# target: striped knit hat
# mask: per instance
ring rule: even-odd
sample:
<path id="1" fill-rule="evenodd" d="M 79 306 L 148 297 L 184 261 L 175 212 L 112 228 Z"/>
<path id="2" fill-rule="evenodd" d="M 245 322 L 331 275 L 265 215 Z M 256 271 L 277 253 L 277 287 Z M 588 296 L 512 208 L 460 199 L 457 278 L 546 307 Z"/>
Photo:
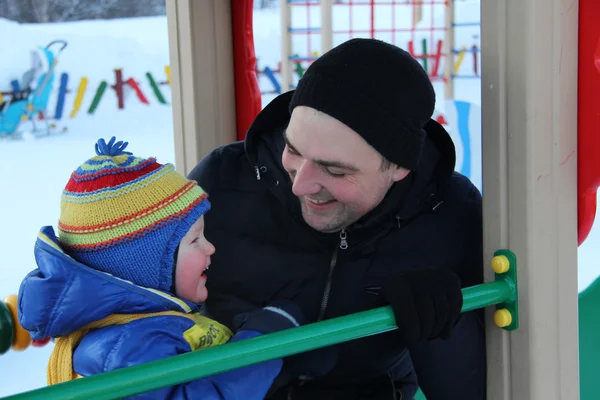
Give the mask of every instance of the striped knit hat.
<path id="1" fill-rule="evenodd" d="M 59 240 L 67 253 L 77 260 L 91 267 L 144 287 L 168 291 L 172 284 L 175 250 L 193 223 L 211 208 L 207 195 L 197 184 L 176 172 L 172 164 L 159 164 L 155 158 L 142 159 L 124 151 L 128 143 L 116 142 L 114 137 L 107 143 L 101 138 L 96 145 L 96 156 L 88 160 L 72 173 L 61 197 L 61 211 L 58 226 Z"/>

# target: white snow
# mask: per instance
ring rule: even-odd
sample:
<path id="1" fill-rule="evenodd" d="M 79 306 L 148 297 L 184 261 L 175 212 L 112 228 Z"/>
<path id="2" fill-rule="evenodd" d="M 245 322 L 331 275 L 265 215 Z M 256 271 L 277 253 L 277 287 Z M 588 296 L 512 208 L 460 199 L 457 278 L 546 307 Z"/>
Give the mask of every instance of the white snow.
<path id="1" fill-rule="evenodd" d="M 94 153 L 94 143 L 99 137 L 109 138 L 115 134 L 119 140 L 130 141 L 128 149 L 140 156 L 156 156 L 161 163 L 174 162 L 173 132 L 171 106 L 158 104 L 144 76 L 146 72 L 151 72 L 157 81 L 165 81 L 164 68 L 169 62 L 166 16 L 134 19 L 85 21 L 72 23 L 24 25 L 0 19 L 0 32 L 2 55 L 0 63 L 0 91 L 10 91 L 10 80 L 17 79 L 30 67 L 30 49 L 45 45 L 54 39 L 65 39 L 69 44 L 61 55 L 56 71 L 55 88 L 62 72 L 69 72 L 69 89 L 75 91 L 82 76 L 88 77 L 89 83 L 80 113 L 73 119 L 69 119 L 74 97 L 74 92 L 67 94 L 62 120 L 56 122 L 59 130 L 66 126 L 67 131 L 57 136 L 34 139 L 27 137 L 20 141 L 0 141 L 0 225 L 0 262 L 2 274 L 0 281 L 0 297 L 17 293 L 20 281 L 35 265 L 33 248 L 38 230 L 42 225 L 56 225 L 59 214 L 60 194 L 72 171 Z M 45 385 L 46 363 L 53 345 L 41 348 L 31 348 L 19 353 L 10 351 L 0 357 L 1 382 L 0 397 Z M 255 10 L 254 23 L 255 46 L 260 68 L 267 66 L 275 70 L 280 59 L 280 30 L 278 9 Z M 126 93 L 125 110 L 118 110 L 114 90 L 108 88 L 94 115 L 86 114 L 94 92 L 102 80 L 114 84 L 114 68 L 123 68 L 123 78 L 135 77 L 151 104 L 141 104 L 132 92 Z M 582 291 L 599 273 L 600 229 L 596 228 L 579 251 L 579 284 Z M 455 98 L 480 105 L 480 79 L 460 79 L 456 81 Z M 479 19 L 479 3 L 474 1 L 457 2 L 457 21 L 476 23 Z M 479 44 L 479 27 L 457 28 L 456 46 Z M 353 29 L 368 29 L 368 10 L 353 11 Z M 340 10 L 334 16 L 334 30 L 349 29 L 349 13 Z M 407 9 L 396 12 L 396 26 L 408 24 Z M 444 111 L 445 107 L 442 84 L 436 84 L 439 111 Z M 460 74 L 471 74 L 472 56 L 467 54 Z M 306 51 L 306 39 L 300 38 L 293 42 L 300 55 Z M 391 16 L 391 10 L 380 10 L 375 19 L 389 25 L 385 20 Z M 305 12 L 301 10 L 294 13 L 294 26 L 302 26 Z M 428 7 L 424 7 L 421 27 L 427 27 L 430 19 Z M 409 34 L 398 34 L 395 43 L 405 47 Z M 170 101 L 169 86 L 160 85 L 163 95 Z M 261 78 L 261 87 L 265 90 L 273 89 L 268 81 Z M 415 49 L 420 54 L 421 36 L 416 35 Z M 311 26 L 318 24 L 319 16 L 313 10 Z M 440 27 L 443 19 L 437 11 L 434 20 Z M 349 37 L 336 34 L 335 44 Z M 263 106 L 275 96 L 275 95 L 264 95 Z M 318 38 L 313 41 L 313 50 L 319 50 Z M 435 39 L 444 38 L 440 32 Z M 55 104 L 54 96 L 50 104 Z"/>

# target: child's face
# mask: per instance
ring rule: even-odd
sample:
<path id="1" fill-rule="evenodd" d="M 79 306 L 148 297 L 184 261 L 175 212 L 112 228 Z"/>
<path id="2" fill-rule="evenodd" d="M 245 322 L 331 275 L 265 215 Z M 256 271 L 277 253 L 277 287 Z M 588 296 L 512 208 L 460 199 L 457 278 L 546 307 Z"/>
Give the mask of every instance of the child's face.
<path id="1" fill-rule="evenodd" d="M 204 236 L 204 218 L 203 216 L 194 223 L 181 241 L 178 252 L 175 276 L 175 287 L 177 295 L 183 299 L 197 303 L 203 302 L 207 299 L 208 293 L 206 287 L 206 275 L 203 273 L 210 264 L 210 256 L 215 253 L 215 248 Z"/>

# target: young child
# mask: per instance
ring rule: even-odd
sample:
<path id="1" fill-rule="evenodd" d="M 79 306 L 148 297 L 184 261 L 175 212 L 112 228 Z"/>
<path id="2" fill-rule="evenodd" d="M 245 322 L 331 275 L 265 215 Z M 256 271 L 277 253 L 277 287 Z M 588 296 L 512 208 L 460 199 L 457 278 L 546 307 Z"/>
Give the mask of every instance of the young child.
<path id="1" fill-rule="evenodd" d="M 48 368 L 48 385 L 109 371 L 297 326 L 302 318 L 297 307 L 289 302 L 256 310 L 243 318 L 244 322 L 235 335 L 226 327 L 201 315 L 196 305 L 207 299 L 205 270 L 209 268 L 214 247 L 203 235 L 203 215 L 211 208 L 205 192 L 195 183 L 177 173 L 171 164 L 160 165 L 154 158 L 142 159 L 124 151 L 128 143 L 116 142 L 114 136 L 107 144 L 102 138 L 96 145 L 96 155 L 73 172 L 62 194 L 57 238 L 51 226 L 41 228 L 34 250 L 38 268 L 27 275 L 19 290 L 19 322 L 36 339 L 57 338 Z M 263 399 L 282 366 L 281 359 L 263 363 L 135 396 L 135 398 L 168 399 Z"/>

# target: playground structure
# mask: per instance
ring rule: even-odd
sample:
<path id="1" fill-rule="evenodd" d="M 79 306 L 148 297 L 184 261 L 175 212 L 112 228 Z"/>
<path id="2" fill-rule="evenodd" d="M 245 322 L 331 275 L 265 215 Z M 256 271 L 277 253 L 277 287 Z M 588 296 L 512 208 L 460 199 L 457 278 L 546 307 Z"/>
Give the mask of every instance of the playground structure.
<path id="1" fill-rule="evenodd" d="M 396 329 L 392 310 L 389 305 L 377 309 L 306 325 L 272 334 L 176 356 L 166 360 L 160 360 L 118 370 L 64 384 L 56 384 L 44 389 L 9 397 L 13 399 L 25 398 L 30 399 L 58 400 L 66 398 L 99 399 L 119 398 L 142 393 L 190 379 L 195 379 L 269 360 Z M 518 313 L 517 266 L 516 257 L 510 251 L 498 250 L 491 263 L 495 276 L 495 281 L 463 289 L 463 312 L 496 304 L 494 319 L 497 326 L 508 331 L 517 329 L 519 325 Z M 12 344 L 13 350 L 24 350 L 32 342 L 28 333 L 16 321 L 16 309 L 17 299 L 14 295 L 6 298 L 0 305 L 0 355 Z M 46 341 L 36 342 L 33 346 L 44 346 Z M 153 376 L 155 371 L 161 371 L 159 376 Z M 13 336 L 6 334 L 15 332 Z"/>
<path id="2" fill-rule="evenodd" d="M 491 308 L 487 308 L 488 399 L 509 400 L 596 399 L 600 391 L 595 374 L 599 357 L 596 334 L 600 325 L 597 311 L 598 283 L 594 284 L 578 297 L 577 286 L 577 245 L 584 241 L 593 223 L 596 209 L 595 198 L 600 178 L 600 160 L 595 157 L 598 150 L 598 104 L 595 100 L 600 84 L 598 55 L 600 6 L 595 0 L 547 3 L 531 0 L 482 0 L 482 148 L 484 200 L 484 258 L 491 261 L 499 249 L 508 249 L 518 260 L 518 308 L 519 326 L 516 330 L 499 329 Z M 172 76 L 172 90 L 177 169 L 184 173 L 189 172 L 203 156 L 217 146 L 242 138 L 260 106 L 252 39 L 252 1 L 230 3 L 219 0 L 167 0 Z M 72 390 L 86 398 L 113 398 L 137 391 L 151 390 L 156 370 L 186 371 L 178 377 L 179 382 L 201 377 L 205 366 L 218 357 L 226 369 L 242 366 L 240 353 L 225 355 L 228 349 L 240 351 L 239 344 L 163 361 L 159 369 L 155 365 L 129 369 L 36 391 L 41 398 L 46 394 Z M 266 336 L 261 343 L 270 348 L 273 344 L 286 345 L 282 336 Z M 289 354 L 284 351 L 273 351 L 253 360 L 258 361 Z M 494 283 L 496 276 L 485 267 L 486 285 Z M 360 335 L 375 334 L 371 331 L 361 331 Z M 160 381 L 161 387 L 175 382 Z M 490 304 L 507 299 L 495 298 Z M 371 322 L 364 318 L 358 324 Z"/>
<path id="3" fill-rule="evenodd" d="M 0 138 L 3 136 L 8 137 L 18 132 L 20 122 L 29 120 L 35 124 L 35 120 L 58 121 L 62 119 L 68 92 L 74 94 L 69 119 L 75 118 L 81 110 L 84 98 L 87 92 L 89 80 L 86 76 L 81 77 L 76 90 L 68 90 L 69 74 L 63 71 L 60 76 L 60 85 L 56 88 L 52 85 L 55 79 L 54 72 L 54 67 L 47 70 L 41 78 L 41 82 L 33 92 L 29 86 L 26 73 L 22 83 L 15 79 L 11 81 L 12 91 L 0 92 L 0 105 L 4 100 L 4 106 L 0 107 L 5 111 L 0 112 Z M 92 99 L 86 112 L 91 115 L 95 112 L 106 92 L 107 86 L 113 89 L 116 96 L 118 109 L 125 109 L 126 90 L 133 91 L 138 100 L 144 104 L 149 104 L 148 98 L 140 87 L 140 82 L 132 77 L 123 79 L 123 68 L 114 68 L 115 84 L 109 85 L 107 81 L 102 80 L 94 91 Z M 161 85 L 170 85 L 170 68 L 167 64 L 164 68 L 166 80 L 158 82 L 151 73 L 147 72 L 145 76 L 152 91 L 159 103 L 168 104 L 160 88 Z M 52 89 L 57 89 L 55 104 L 50 104 Z M 57 61 L 53 54 L 49 54 L 56 65 Z M 58 41 L 64 44 L 63 49 L 67 45 L 65 41 Z"/>
<path id="4" fill-rule="evenodd" d="M 453 88 L 455 79 L 475 78 L 479 81 L 479 47 L 477 41 L 454 48 L 455 31 L 462 32 L 469 27 L 478 27 L 473 32 L 478 33 L 479 21 L 459 22 L 454 20 L 454 3 L 439 0 L 389 1 L 356 0 L 347 2 L 339 1 L 282 1 L 280 5 L 283 35 L 281 40 L 283 59 L 288 61 L 274 66 L 256 67 L 256 74 L 267 79 L 260 88 L 261 95 L 273 93 L 280 94 L 283 87 L 293 88 L 307 66 L 318 54 L 347 38 L 368 35 L 395 43 L 408 49 L 423 65 L 433 81 L 444 84 L 444 97 L 449 100 L 446 107 L 453 116 L 462 109 L 459 104 L 454 104 Z M 87 100 L 87 114 L 93 115 L 102 100 L 111 91 L 117 98 L 116 106 L 124 110 L 124 92 L 131 92 L 141 103 L 146 104 L 155 100 L 162 104 L 169 104 L 161 86 L 170 84 L 170 66 L 165 66 L 166 80 L 159 81 L 148 71 L 145 76 L 122 78 L 128 66 L 115 69 L 113 83 L 104 77 L 91 87 L 87 76 L 81 76 L 78 82 L 73 82 L 72 75 L 66 71 L 57 76 L 58 85 L 52 85 L 55 79 L 54 70 L 49 71 L 49 81 L 45 92 L 44 107 L 19 118 L 12 118 L 12 124 L 0 128 L 0 135 L 9 136 L 17 130 L 20 121 L 30 121 L 43 120 L 54 127 L 63 117 L 63 110 L 70 105 L 69 120 L 76 117 Z M 12 90 L 0 91 L 0 102 L 4 99 L 11 101 L 19 98 L 19 94 L 29 90 L 27 83 L 12 79 Z M 353 17 L 369 11 L 369 26 L 361 26 Z M 464 116 L 458 115 L 454 118 L 444 118 L 445 110 L 439 114 L 438 121 L 456 122 Z M 288 25 L 303 15 L 308 27 Z M 477 137 L 481 135 L 478 129 L 473 132 L 460 132 L 460 138 L 464 139 L 466 135 Z M 479 159 L 472 160 L 465 158 L 465 163 L 479 165 Z M 56 91 L 56 97 L 50 98 L 51 91 Z M 450 124 L 449 128 L 458 133 L 458 129 L 452 129 L 455 124 Z M 150 91 L 154 94 L 154 100 L 147 95 Z M 320 14 L 316 20 L 312 14 Z M 466 0 L 475 4 L 477 0 Z M 298 52 L 306 52 L 299 57 Z M 468 61 L 472 57 L 472 65 Z M 443 21 L 438 16 L 444 16 Z M 464 172 L 468 174 L 469 167 Z"/>
<path id="5" fill-rule="evenodd" d="M 306 67 L 320 55 L 342 42 L 354 37 L 370 37 L 384 40 L 408 50 L 412 56 L 421 61 L 423 67 L 434 83 L 438 81 L 444 82 L 444 99 L 454 99 L 454 79 L 479 78 L 479 47 L 477 43 L 468 46 L 463 44 L 460 48 L 455 48 L 455 32 L 469 26 L 476 27 L 480 25 L 479 21 L 455 22 L 454 1 L 436 0 L 379 1 L 367 0 L 338 1 L 330 0 L 280 0 L 282 38 L 281 43 L 282 62 L 279 68 L 281 82 L 274 82 L 275 89 L 287 91 L 294 88 Z M 459 74 L 468 69 L 464 68 L 466 53 L 471 53 L 473 59 L 472 70 L 467 73 Z M 265 69 L 265 72 L 273 82 L 272 70 Z M 355 18 L 358 13 L 369 17 L 361 19 Z M 445 16 L 441 22 L 438 18 L 439 14 Z"/>
<path id="6" fill-rule="evenodd" d="M 317 57 L 343 41 L 356 37 L 372 37 L 403 47 L 419 60 L 433 83 L 443 94 L 443 99 L 437 100 L 440 107 L 434 118 L 444 125 L 451 135 L 457 150 L 457 170 L 470 178 L 481 189 L 481 109 L 478 100 L 455 97 L 455 80 L 480 80 L 480 51 L 478 38 L 480 23 L 478 17 L 459 22 L 455 17 L 454 1 L 436 0 L 375 1 L 369 0 L 338 1 L 332 0 L 280 0 L 281 61 L 276 69 L 265 67 L 257 70 L 258 75 L 263 74 L 273 86 L 273 93 L 279 94 L 284 90 L 293 90 L 306 69 Z M 478 4 L 475 0 L 460 1 L 461 6 Z"/>

